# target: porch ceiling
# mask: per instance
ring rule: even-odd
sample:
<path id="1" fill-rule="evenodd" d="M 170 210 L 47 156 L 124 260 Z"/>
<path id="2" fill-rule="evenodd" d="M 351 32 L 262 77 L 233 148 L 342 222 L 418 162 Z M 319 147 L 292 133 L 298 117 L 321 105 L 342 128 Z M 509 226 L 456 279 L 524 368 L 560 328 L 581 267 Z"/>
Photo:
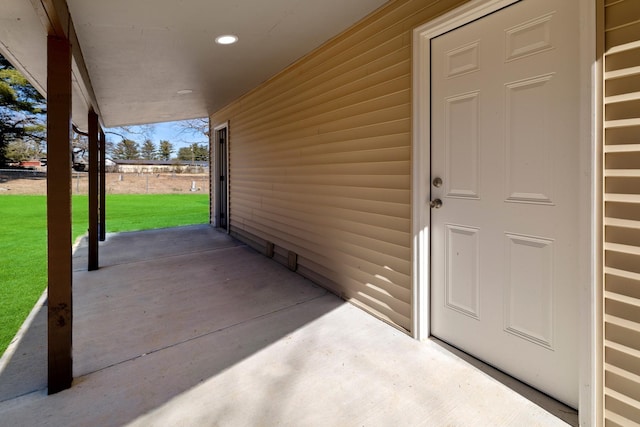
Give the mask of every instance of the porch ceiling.
<path id="1" fill-rule="evenodd" d="M 136 0 L 66 0 L 73 21 L 88 73 L 90 84 L 83 88 L 80 80 L 73 100 L 82 108 L 74 108 L 74 120 L 82 124 L 92 88 L 105 126 L 150 123 L 193 118 L 206 116 L 248 91 L 384 4 L 389 0 L 325 0 L 321 2 L 294 0 Z M 3 0 L 3 7 L 0 11 L 0 51 L 7 56 L 44 92 L 46 87 L 46 31 L 42 17 L 46 4 L 55 4 L 58 9 L 60 1 L 43 1 L 23 0 Z M 216 36 L 230 33 L 240 38 L 235 45 L 221 46 L 214 43 Z M 185 90 L 193 91 L 182 95 L 177 92 Z"/>

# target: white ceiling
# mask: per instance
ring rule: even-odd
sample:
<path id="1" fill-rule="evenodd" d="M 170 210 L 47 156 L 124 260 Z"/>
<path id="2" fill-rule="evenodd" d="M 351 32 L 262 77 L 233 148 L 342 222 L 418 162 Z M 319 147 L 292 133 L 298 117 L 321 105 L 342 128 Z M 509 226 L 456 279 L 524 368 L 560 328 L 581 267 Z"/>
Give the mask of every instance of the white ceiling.
<path id="1" fill-rule="evenodd" d="M 121 125 L 149 123 L 204 117 L 244 94 L 381 6 L 389 0 L 70 0 L 66 0 L 73 21 L 104 125 L 108 127 Z M 0 50 L 31 76 L 32 80 L 42 88 L 46 87 L 44 76 L 46 65 L 44 28 L 32 5 L 32 0 L 2 0 L 3 6 L 0 10 Z M 237 35 L 240 42 L 230 46 L 221 46 L 214 43 L 215 36 L 229 33 Z M 180 95 L 177 91 L 188 89 L 193 93 Z"/>

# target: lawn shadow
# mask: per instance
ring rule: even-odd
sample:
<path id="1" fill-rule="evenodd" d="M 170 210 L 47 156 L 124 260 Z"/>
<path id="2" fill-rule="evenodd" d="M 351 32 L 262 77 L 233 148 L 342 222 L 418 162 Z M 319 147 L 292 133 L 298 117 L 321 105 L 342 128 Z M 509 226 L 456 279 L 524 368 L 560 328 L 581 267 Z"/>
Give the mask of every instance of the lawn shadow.
<path id="1" fill-rule="evenodd" d="M 80 245 L 76 250 L 76 265 L 74 273 L 74 386 L 53 396 L 46 396 L 46 305 L 39 309 L 0 377 L 0 412 L 5 423 L 36 424 L 45 417 L 54 424 L 121 425 L 141 417 L 284 338 L 288 335 L 343 305 L 343 301 L 279 264 L 206 225 L 111 235 L 101 250 L 102 268 L 91 273 L 81 267 L 86 257 L 86 246 Z M 8 399 L 25 396 L 13 403 Z"/>
<path id="2" fill-rule="evenodd" d="M 47 386 L 47 335 L 46 322 L 47 316 L 46 291 L 36 304 L 20 329 L 0 359 L 0 403 L 14 398 L 38 391 L 45 390 Z"/>

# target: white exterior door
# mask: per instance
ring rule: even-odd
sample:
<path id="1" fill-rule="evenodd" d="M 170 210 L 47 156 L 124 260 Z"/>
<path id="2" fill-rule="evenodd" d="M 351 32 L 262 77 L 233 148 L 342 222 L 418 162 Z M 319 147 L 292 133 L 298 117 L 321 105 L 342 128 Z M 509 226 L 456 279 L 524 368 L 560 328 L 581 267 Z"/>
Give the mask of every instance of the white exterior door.
<path id="1" fill-rule="evenodd" d="M 577 253 L 578 231 L 578 143 L 578 18 L 576 2 L 572 0 L 524 0 L 431 40 L 431 199 L 443 202 L 439 208 L 431 203 L 431 334 L 449 343 L 574 407 L 578 405 L 578 270 Z"/>

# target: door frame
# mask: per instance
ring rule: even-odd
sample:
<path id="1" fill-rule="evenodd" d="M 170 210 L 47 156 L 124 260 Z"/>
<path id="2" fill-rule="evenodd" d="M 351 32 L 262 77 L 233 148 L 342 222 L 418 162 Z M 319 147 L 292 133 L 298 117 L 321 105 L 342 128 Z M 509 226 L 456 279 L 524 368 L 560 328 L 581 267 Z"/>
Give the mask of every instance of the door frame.
<path id="1" fill-rule="evenodd" d="M 601 83 L 596 54 L 596 2 L 592 0 L 577 0 L 580 24 L 580 95 L 579 106 L 580 144 L 578 160 L 580 173 L 579 196 L 579 240 L 578 244 L 580 296 L 578 295 L 580 319 L 579 342 L 579 415 L 580 425 L 597 425 L 601 418 L 602 396 L 601 362 L 602 294 L 601 290 L 602 276 L 601 209 L 602 203 L 601 122 Z M 413 30 L 413 70 L 412 211 L 412 287 L 413 291 L 412 318 L 412 335 L 419 340 L 429 339 L 430 334 L 430 209 L 428 205 L 431 187 L 430 178 L 430 128 L 430 40 L 447 32 L 515 3 L 521 0 L 473 0 Z"/>
<path id="2" fill-rule="evenodd" d="M 229 158 L 229 143 L 230 139 L 229 126 L 229 120 L 213 127 L 210 158 L 211 158 L 210 164 L 212 173 L 210 189 L 211 193 L 210 198 L 212 208 L 211 211 L 211 220 L 214 227 L 223 229 L 229 234 L 230 228 L 229 202 L 230 198 L 229 173 L 230 169 Z M 226 164 L 226 173 L 225 177 L 226 191 L 225 199 L 226 211 L 226 227 L 220 227 L 220 219 L 221 207 L 220 198 L 217 193 L 220 183 L 220 179 L 221 169 L 218 155 L 221 150 L 221 145 L 219 141 L 219 134 L 222 130 L 226 130 L 226 145 L 224 148 L 224 160 Z"/>

